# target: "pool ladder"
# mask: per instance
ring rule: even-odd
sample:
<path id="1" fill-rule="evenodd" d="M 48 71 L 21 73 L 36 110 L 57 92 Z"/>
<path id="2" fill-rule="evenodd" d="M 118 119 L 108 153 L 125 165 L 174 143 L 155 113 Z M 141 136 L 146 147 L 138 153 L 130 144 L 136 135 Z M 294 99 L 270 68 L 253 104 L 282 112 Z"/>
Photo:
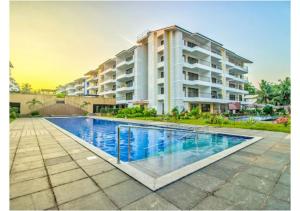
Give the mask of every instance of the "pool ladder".
<path id="1" fill-rule="evenodd" d="M 130 160 L 130 144 L 131 128 L 139 128 L 146 129 L 165 130 L 172 131 L 179 130 L 189 131 L 195 133 L 196 133 L 197 140 L 199 140 L 198 135 L 202 132 L 207 132 L 209 131 L 199 130 L 201 128 L 197 127 L 190 127 L 186 128 L 178 127 L 171 128 L 150 126 L 146 126 L 130 125 L 119 125 L 117 129 L 117 133 L 118 137 L 117 138 L 117 142 L 118 146 L 117 147 L 117 163 L 120 164 L 120 132 L 122 127 L 124 128 L 128 128 L 128 149 L 128 163 Z M 209 128 L 207 127 L 206 127 L 207 129 Z"/>

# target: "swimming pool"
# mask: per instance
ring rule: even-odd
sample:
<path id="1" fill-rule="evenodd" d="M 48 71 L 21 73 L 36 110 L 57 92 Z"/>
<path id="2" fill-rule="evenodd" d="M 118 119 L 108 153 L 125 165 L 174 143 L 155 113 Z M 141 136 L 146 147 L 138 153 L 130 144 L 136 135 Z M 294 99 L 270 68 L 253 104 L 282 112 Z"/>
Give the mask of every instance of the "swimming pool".
<path id="1" fill-rule="evenodd" d="M 247 121 L 251 119 L 255 120 L 256 121 L 272 121 L 277 119 L 279 117 L 277 116 L 238 116 L 240 117 L 235 117 L 231 118 L 231 120 L 238 121 Z"/>
<path id="2" fill-rule="evenodd" d="M 253 142 L 253 137 L 217 133 L 203 132 L 197 132 L 187 129 L 172 128 L 164 126 L 149 125 L 130 122 L 116 121 L 86 117 L 71 117 L 65 118 L 57 117 L 52 117 L 47 120 L 80 139 L 81 143 L 84 143 L 87 147 L 92 146 L 100 151 L 100 156 L 143 183 L 150 188 L 154 190 L 204 166 L 209 164 Z M 118 150 L 118 128 L 120 125 L 120 156 L 121 164 L 117 164 Z M 179 175 L 165 176 L 175 172 Z M 181 168 L 183 172 L 178 172 Z M 131 126 L 130 132 L 128 126 Z M 158 180 L 162 177 L 162 181 Z"/>

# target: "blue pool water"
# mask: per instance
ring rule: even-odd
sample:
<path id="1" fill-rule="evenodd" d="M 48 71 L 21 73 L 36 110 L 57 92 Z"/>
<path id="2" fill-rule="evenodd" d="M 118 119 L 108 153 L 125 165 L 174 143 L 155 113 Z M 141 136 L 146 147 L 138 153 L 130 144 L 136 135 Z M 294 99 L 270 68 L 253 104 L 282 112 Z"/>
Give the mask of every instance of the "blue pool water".
<path id="1" fill-rule="evenodd" d="M 237 121 L 249 121 L 247 120 L 252 119 L 256 121 L 272 121 L 277 119 L 279 117 L 277 116 L 242 116 L 238 117 L 233 117 L 232 120 Z"/>
<path id="2" fill-rule="evenodd" d="M 131 128 L 130 135 L 130 140 L 128 144 L 128 128 L 121 128 L 120 137 L 120 142 L 121 160 L 126 162 L 129 161 L 135 161 L 151 157 L 174 153 L 180 153 L 189 152 L 198 153 L 197 159 L 205 158 L 241 143 L 246 140 L 253 137 L 248 137 L 222 134 L 204 133 L 197 134 L 191 131 L 183 130 L 168 130 L 163 127 L 150 128 Z M 95 119 L 86 117 L 72 117 L 68 118 L 47 118 L 47 120 L 68 131 L 80 138 L 114 157 L 117 157 L 117 128 L 119 124 L 128 125 L 128 123 L 106 120 Z M 130 123 L 130 125 L 146 126 L 147 125 Z"/>

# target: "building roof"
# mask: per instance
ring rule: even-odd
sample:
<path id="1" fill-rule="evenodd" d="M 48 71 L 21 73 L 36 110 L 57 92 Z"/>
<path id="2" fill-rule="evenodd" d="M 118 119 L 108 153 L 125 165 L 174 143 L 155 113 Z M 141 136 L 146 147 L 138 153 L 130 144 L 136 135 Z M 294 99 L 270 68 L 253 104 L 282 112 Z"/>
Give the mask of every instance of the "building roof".
<path id="1" fill-rule="evenodd" d="M 124 50 L 120 52 L 117 54 L 115 55 L 117 56 L 121 56 L 125 54 L 133 52 L 135 49 L 136 47 L 137 49 L 137 45 L 134 46 L 126 50 Z"/>
<path id="2" fill-rule="evenodd" d="M 141 41 L 150 35 L 151 32 L 154 32 L 162 30 L 178 30 L 188 34 L 192 36 L 197 36 L 204 39 L 208 40 L 224 49 L 225 50 L 229 52 L 234 56 L 239 59 L 243 60 L 246 63 L 253 63 L 253 62 L 249 60 L 238 55 L 230 50 L 223 47 L 223 44 L 220 43 L 212 39 L 211 39 L 204 35 L 197 32 L 195 33 L 189 31 L 177 25 L 173 25 L 166 27 L 151 31 L 149 29 L 147 32 L 142 35 L 144 36 L 138 37 L 137 43 Z"/>

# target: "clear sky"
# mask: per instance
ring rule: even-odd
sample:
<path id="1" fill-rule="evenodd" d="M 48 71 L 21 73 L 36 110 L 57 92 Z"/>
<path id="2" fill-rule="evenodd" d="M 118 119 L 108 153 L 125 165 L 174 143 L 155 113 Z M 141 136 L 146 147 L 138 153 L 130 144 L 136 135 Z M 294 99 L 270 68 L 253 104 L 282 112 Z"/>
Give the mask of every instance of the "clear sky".
<path id="1" fill-rule="evenodd" d="M 10 59 L 15 67 L 12 74 L 19 84 L 29 82 L 35 89 L 44 88 L 54 88 L 58 85 L 69 82 L 81 76 L 88 71 L 96 68 L 99 64 L 113 56 L 120 51 L 130 47 L 135 43 L 137 35 L 148 29 L 155 29 L 175 24 L 194 32 L 198 32 L 222 43 L 225 47 L 254 62 L 250 67 L 249 80 L 256 85 L 262 79 L 270 81 L 275 81 L 290 75 L 290 2 L 65 2 L 10 2 Z"/>

